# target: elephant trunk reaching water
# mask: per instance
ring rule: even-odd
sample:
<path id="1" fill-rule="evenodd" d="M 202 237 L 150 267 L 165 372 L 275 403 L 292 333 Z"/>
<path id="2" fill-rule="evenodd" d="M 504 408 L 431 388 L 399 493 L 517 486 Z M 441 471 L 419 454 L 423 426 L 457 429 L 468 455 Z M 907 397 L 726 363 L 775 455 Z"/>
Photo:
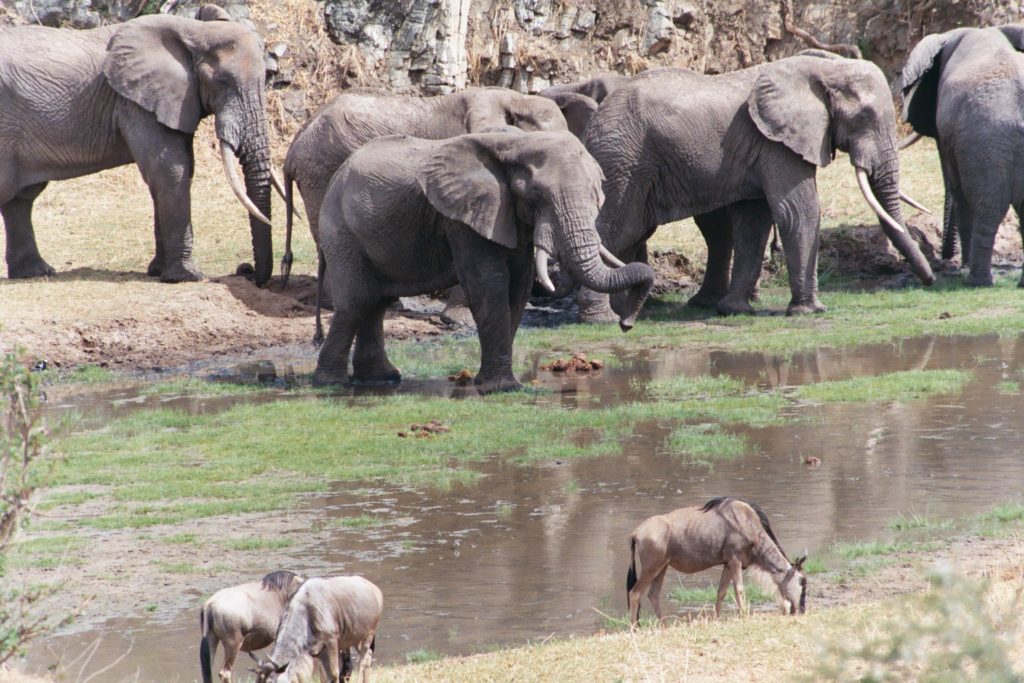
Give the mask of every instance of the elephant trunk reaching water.
<path id="1" fill-rule="evenodd" d="M 653 269 L 645 263 L 632 263 L 619 267 L 609 267 L 601 256 L 602 247 L 592 219 L 588 221 L 587 216 L 593 214 L 593 209 L 574 210 L 571 203 L 567 203 L 569 208 L 558 207 L 555 213 L 560 216 L 560 229 L 553 231 L 557 238 L 557 253 L 573 278 L 592 290 L 603 293 L 612 293 L 611 303 L 613 311 L 618 315 L 620 327 L 624 332 L 631 329 L 653 285 L 654 279 Z M 541 223 L 535 236 L 539 254 L 545 251 L 551 251 L 551 226 Z M 541 279 L 546 278 L 546 256 L 538 259 L 543 262 Z"/>

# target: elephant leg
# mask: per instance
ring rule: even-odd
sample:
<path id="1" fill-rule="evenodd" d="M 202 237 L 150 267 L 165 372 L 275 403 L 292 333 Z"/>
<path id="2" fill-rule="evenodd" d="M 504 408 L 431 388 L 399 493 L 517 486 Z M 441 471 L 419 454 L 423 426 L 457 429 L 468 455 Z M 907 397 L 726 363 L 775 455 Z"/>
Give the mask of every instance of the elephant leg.
<path id="1" fill-rule="evenodd" d="M 809 167 L 803 179 L 794 185 L 766 188 L 767 199 L 783 244 L 791 293 L 791 300 L 787 308 L 787 315 L 796 315 L 826 311 L 828 309 L 818 300 L 817 263 L 820 234 L 820 211 L 813 167 Z M 764 247 L 755 265 L 759 272 Z M 754 268 L 755 263 L 747 263 L 742 268 Z M 736 276 L 732 285 L 736 289 Z M 737 265 L 735 271 L 742 267 Z"/>
<path id="2" fill-rule="evenodd" d="M 159 216 L 155 209 L 156 205 L 156 199 L 155 195 L 151 190 L 151 196 L 154 207 L 154 229 L 155 255 L 147 267 L 147 275 L 153 277 L 158 277 L 163 273 L 165 256 L 163 242 L 161 238 L 161 233 L 159 220 Z"/>
<path id="3" fill-rule="evenodd" d="M 474 382 L 479 393 L 516 390 L 522 387 L 512 373 L 512 312 L 509 297 L 512 280 L 510 272 L 508 250 L 468 230 L 451 229 L 447 232 L 458 279 L 465 291 L 477 329 L 481 350 L 481 365 Z"/>
<path id="4" fill-rule="evenodd" d="M 158 241 L 164 246 L 160 277 L 163 282 L 196 281 L 203 279 L 203 274 L 192 258 L 193 234 L 191 219 L 190 187 L 194 164 L 191 135 L 179 133 L 162 126 L 154 117 L 132 117 L 132 125 L 124 127 L 122 131 L 132 156 L 150 190 L 154 205 L 154 223 Z"/>
<path id="5" fill-rule="evenodd" d="M 449 289 L 444 309 L 441 314 L 441 319 L 445 322 L 451 324 L 459 324 L 471 327 L 474 325 L 472 316 L 465 293 L 461 286 L 457 285 Z"/>
<path id="6" fill-rule="evenodd" d="M 53 275 L 57 272 L 44 261 L 38 250 L 31 218 L 33 202 L 45 188 L 48 183 L 39 183 L 22 189 L 11 199 L 0 207 L 6 230 L 6 260 L 9 278 L 28 278 Z"/>
<path id="7" fill-rule="evenodd" d="M 962 239 L 970 241 L 969 251 L 965 249 L 965 263 L 969 268 L 966 281 L 969 286 L 991 286 L 994 282 L 991 267 L 991 262 L 995 237 L 1000 223 L 1006 212 L 1007 207 L 998 208 L 992 205 L 976 201 L 971 204 L 960 207 L 959 213 L 962 220 Z"/>
<path id="8" fill-rule="evenodd" d="M 533 248 L 521 250 L 513 256 L 509 266 L 510 271 L 509 294 L 510 316 L 510 333 L 513 339 L 516 334 L 529 299 L 535 278 L 533 258 L 532 259 Z"/>
<path id="9" fill-rule="evenodd" d="M 385 351 L 383 322 L 386 310 L 394 300 L 390 299 L 383 299 L 365 316 L 356 333 L 353 357 L 353 381 L 366 384 L 395 384 L 401 381 L 401 373 L 388 359 Z"/>
<path id="10" fill-rule="evenodd" d="M 717 310 L 724 314 L 752 314 L 754 311 L 749 302 L 757 287 L 763 264 L 763 259 L 772 228 L 772 221 L 770 208 L 764 200 L 750 200 L 733 203 L 727 207 L 729 221 L 732 225 L 732 240 L 734 244 L 735 260 L 733 275 L 728 294 L 718 303 Z"/>
<path id="11" fill-rule="evenodd" d="M 694 220 L 706 243 L 708 252 L 704 278 L 697 293 L 688 300 L 688 305 L 705 308 L 714 308 L 727 293 L 729 288 L 733 255 L 733 232 L 727 209 L 723 208 L 694 216 Z"/>
<path id="12" fill-rule="evenodd" d="M 1019 226 L 1019 230 L 1023 243 L 1024 241 L 1024 200 L 1015 204 L 1015 211 L 1018 217 Z M 1024 289 L 1024 267 L 1022 267 L 1022 274 L 1017 286 Z"/>

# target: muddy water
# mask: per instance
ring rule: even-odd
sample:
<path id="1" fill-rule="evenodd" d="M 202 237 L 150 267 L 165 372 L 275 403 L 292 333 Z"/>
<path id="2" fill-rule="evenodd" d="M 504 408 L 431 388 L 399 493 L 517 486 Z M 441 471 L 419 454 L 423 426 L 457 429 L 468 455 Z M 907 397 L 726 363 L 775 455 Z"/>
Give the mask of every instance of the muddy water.
<path id="1" fill-rule="evenodd" d="M 808 419 L 778 427 L 740 430 L 757 446 L 756 454 L 708 467 L 687 465 L 661 451 L 666 429 L 648 424 L 626 439 L 622 456 L 516 466 L 494 459 L 481 466 L 488 476 L 475 486 L 440 493 L 396 488 L 373 490 L 344 488 L 311 502 L 325 521 L 367 513 L 387 520 L 383 527 L 354 531 L 325 524 L 314 546 L 297 546 L 292 568 L 314 574 L 359 572 L 384 589 L 387 610 L 377 644 L 380 661 L 395 663 L 414 650 L 462 653 L 602 628 L 605 614 L 623 614 L 628 531 L 647 516 L 726 494 L 758 501 L 768 512 L 779 539 L 792 554 L 807 547 L 812 553 L 834 541 L 888 538 L 887 523 L 900 514 L 918 513 L 941 518 L 982 511 L 999 502 L 1022 501 L 1024 418 L 1024 395 L 999 393 L 1001 380 L 1019 380 L 1024 363 L 1024 336 L 1016 338 L 918 339 L 891 346 L 802 354 L 786 359 L 756 354 L 659 352 L 622 358 L 621 366 L 590 377 L 561 378 L 542 373 L 542 383 L 554 390 L 550 400 L 568 406 L 588 407 L 642 396 L 629 380 L 705 373 L 735 376 L 753 385 L 780 387 L 911 369 L 968 368 L 975 376 L 962 394 L 903 404 L 792 406 L 791 415 Z M 198 633 L 195 610 L 153 619 L 117 620 L 47 642 L 53 652 L 73 653 L 102 638 L 91 672 L 132 648 L 126 659 L 100 677 L 104 680 L 195 680 Z M 712 585 L 718 573 L 684 578 L 685 585 Z M 822 466 L 809 469 L 802 461 L 811 455 L 821 458 Z M 253 566 L 250 578 L 278 567 Z M 665 582 L 667 591 L 679 580 L 674 574 Z"/>

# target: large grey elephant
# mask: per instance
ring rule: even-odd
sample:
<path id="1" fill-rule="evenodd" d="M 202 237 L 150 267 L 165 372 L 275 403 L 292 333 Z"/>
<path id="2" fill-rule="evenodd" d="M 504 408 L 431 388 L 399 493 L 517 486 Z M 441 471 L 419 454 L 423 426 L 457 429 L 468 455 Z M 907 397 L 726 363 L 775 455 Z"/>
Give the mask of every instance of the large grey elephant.
<path id="1" fill-rule="evenodd" d="M 715 306 L 723 313 L 752 313 L 749 301 L 756 287 L 772 222 L 778 226 L 786 257 L 791 295 L 787 314 L 824 311 L 817 292 L 817 259 L 820 219 L 815 170 L 831 162 L 836 150 L 847 151 L 865 197 L 880 219 L 882 228 L 922 281 L 929 285 L 935 280 L 928 262 L 904 228 L 900 200 L 895 114 L 886 79 L 874 64 L 815 53 L 721 75 L 707 76 L 676 67 L 639 73 L 605 98 L 587 131 L 586 144 L 605 172 L 606 201 L 597 222 L 602 239 L 613 253 L 626 260 L 645 257 L 644 243 L 660 224 L 693 216 L 708 245 L 708 264 L 704 282 L 690 303 Z M 581 296 L 581 318 L 602 319 L 607 306 L 605 298 Z"/>
<path id="2" fill-rule="evenodd" d="M 286 278 L 291 266 L 292 182 L 297 185 L 304 204 L 314 241 L 318 241 L 318 224 L 320 207 L 332 176 L 353 151 L 374 138 L 396 134 L 402 134 L 429 139 L 440 139 L 512 125 L 524 131 L 565 131 L 567 125 L 557 106 L 547 99 L 518 93 L 504 88 L 471 88 L 460 92 L 436 97 L 422 98 L 385 93 L 347 92 L 332 98 L 307 120 L 290 145 L 284 165 L 284 180 L 288 216 L 285 253 L 282 263 L 282 273 Z"/>
<path id="3" fill-rule="evenodd" d="M 601 170 L 579 141 L 567 132 L 522 134 L 502 132 L 464 135 L 443 141 L 392 135 L 369 142 L 353 153 L 331 181 L 320 210 L 320 242 L 335 313 L 313 377 L 315 385 L 348 382 L 348 355 L 354 339 L 353 379 L 362 382 L 395 382 L 401 377 L 384 352 L 383 317 L 386 306 L 398 297 L 420 294 L 461 283 L 477 326 L 481 349 L 481 366 L 474 382 L 481 393 L 520 388 L 512 372 L 512 344 L 533 282 L 535 260 L 538 277 L 550 291 L 553 287 L 547 273 L 547 255 L 558 255 L 573 277 L 597 291 L 618 293 L 611 300 L 624 331 L 632 327 L 653 283 L 653 270 L 641 262 L 613 268 L 604 265 L 595 222 L 602 201 Z"/>
<path id="4" fill-rule="evenodd" d="M 1024 211 L 1024 179 L 1018 170 L 1024 162 L 1024 59 L 1024 26 L 1011 25 L 981 29 L 966 28 L 927 36 L 910 53 L 898 84 L 904 98 L 903 116 L 916 133 L 936 138 L 946 192 L 944 220 L 943 258 L 951 258 L 955 242 L 954 229 L 958 229 L 962 248 L 962 263 L 969 268 L 967 284 L 983 286 L 993 284 L 991 265 L 993 245 L 999 225 L 1011 205 L 1020 217 Z M 1018 285 L 1024 287 L 1024 273 Z"/>
<path id="5" fill-rule="evenodd" d="M 629 76 L 612 72 L 599 74 L 584 81 L 556 84 L 541 91 L 537 94 L 552 100 L 558 105 L 566 120 L 570 131 L 575 135 L 583 139 L 590 121 L 596 113 L 600 104 L 610 93 L 629 80 Z"/>
<path id="6" fill-rule="evenodd" d="M 137 164 L 153 199 L 156 254 L 146 271 L 166 281 L 198 280 L 204 277 L 193 259 L 190 186 L 193 169 L 193 135 L 201 118 L 213 113 L 226 172 L 232 188 L 249 212 L 257 284 L 269 280 L 273 263 L 269 221 L 271 172 L 264 99 L 265 72 L 262 41 L 255 33 L 235 22 L 222 20 L 227 14 L 214 8 L 199 13 L 205 21 L 169 16 L 146 16 L 121 24 L 84 31 L 29 26 L 0 30 L 0 203 L 6 231 L 6 256 L 9 277 L 32 277 L 55 274 L 39 253 L 31 220 L 32 204 L 50 181 L 75 177 L 133 162 Z M 244 187 L 231 158 L 237 155 L 244 170 Z"/>

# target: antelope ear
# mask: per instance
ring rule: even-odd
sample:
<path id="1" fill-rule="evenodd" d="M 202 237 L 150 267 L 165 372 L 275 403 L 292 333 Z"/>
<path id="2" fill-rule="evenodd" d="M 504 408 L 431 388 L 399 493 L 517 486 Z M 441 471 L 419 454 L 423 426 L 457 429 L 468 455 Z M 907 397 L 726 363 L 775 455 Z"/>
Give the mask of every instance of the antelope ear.
<path id="1" fill-rule="evenodd" d="M 202 114 L 198 85 L 191 54 L 177 26 L 168 21 L 169 17 L 147 17 L 128 22 L 109 40 L 103 71 L 111 87 L 119 94 L 155 114 L 158 121 L 167 127 L 187 133 L 194 133 Z"/>
<path id="2" fill-rule="evenodd" d="M 493 147 L 474 136 L 462 136 L 440 144 L 438 153 L 419 173 L 418 182 L 429 202 L 442 215 L 465 224 L 484 237 L 510 249 L 517 247 L 518 237 L 515 222 L 515 210 L 502 162 L 496 157 Z"/>
<path id="3" fill-rule="evenodd" d="M 808 556 L 805 554 L 798 558 L 793 562 L 793 566 L 802 571 L 802 567 Z"/>
<path id="4" fill-rule="evenodd" d="M 823 167 L 830 163 L 833 152 L 830 131 L 830 115 L 826 89 L 805 61 L 792 59 L 777 62 L 766 67 L 756 81 L 748 98 L 748 108 L 752 119 L 762 134 L 769 139 L 781 143 L 810 163 Z M 830 60 L 820 59 L 820 68 L 828 68 Z"/>
<path id="5" fill-rule="evenodd" d="M 960 38 L 966 29 L 956 29 L 945 33 L 928 35 L 915 46 L 908 57 L 898 82 L 898 88 L 903 98 L 903 117 L 915 131 L 923 135 L 934 137 L 938 135 L 935 116 L 936 112 L 939 80 L 941 73 L 939 64 L 941 52 L 946 45 Z"/>

